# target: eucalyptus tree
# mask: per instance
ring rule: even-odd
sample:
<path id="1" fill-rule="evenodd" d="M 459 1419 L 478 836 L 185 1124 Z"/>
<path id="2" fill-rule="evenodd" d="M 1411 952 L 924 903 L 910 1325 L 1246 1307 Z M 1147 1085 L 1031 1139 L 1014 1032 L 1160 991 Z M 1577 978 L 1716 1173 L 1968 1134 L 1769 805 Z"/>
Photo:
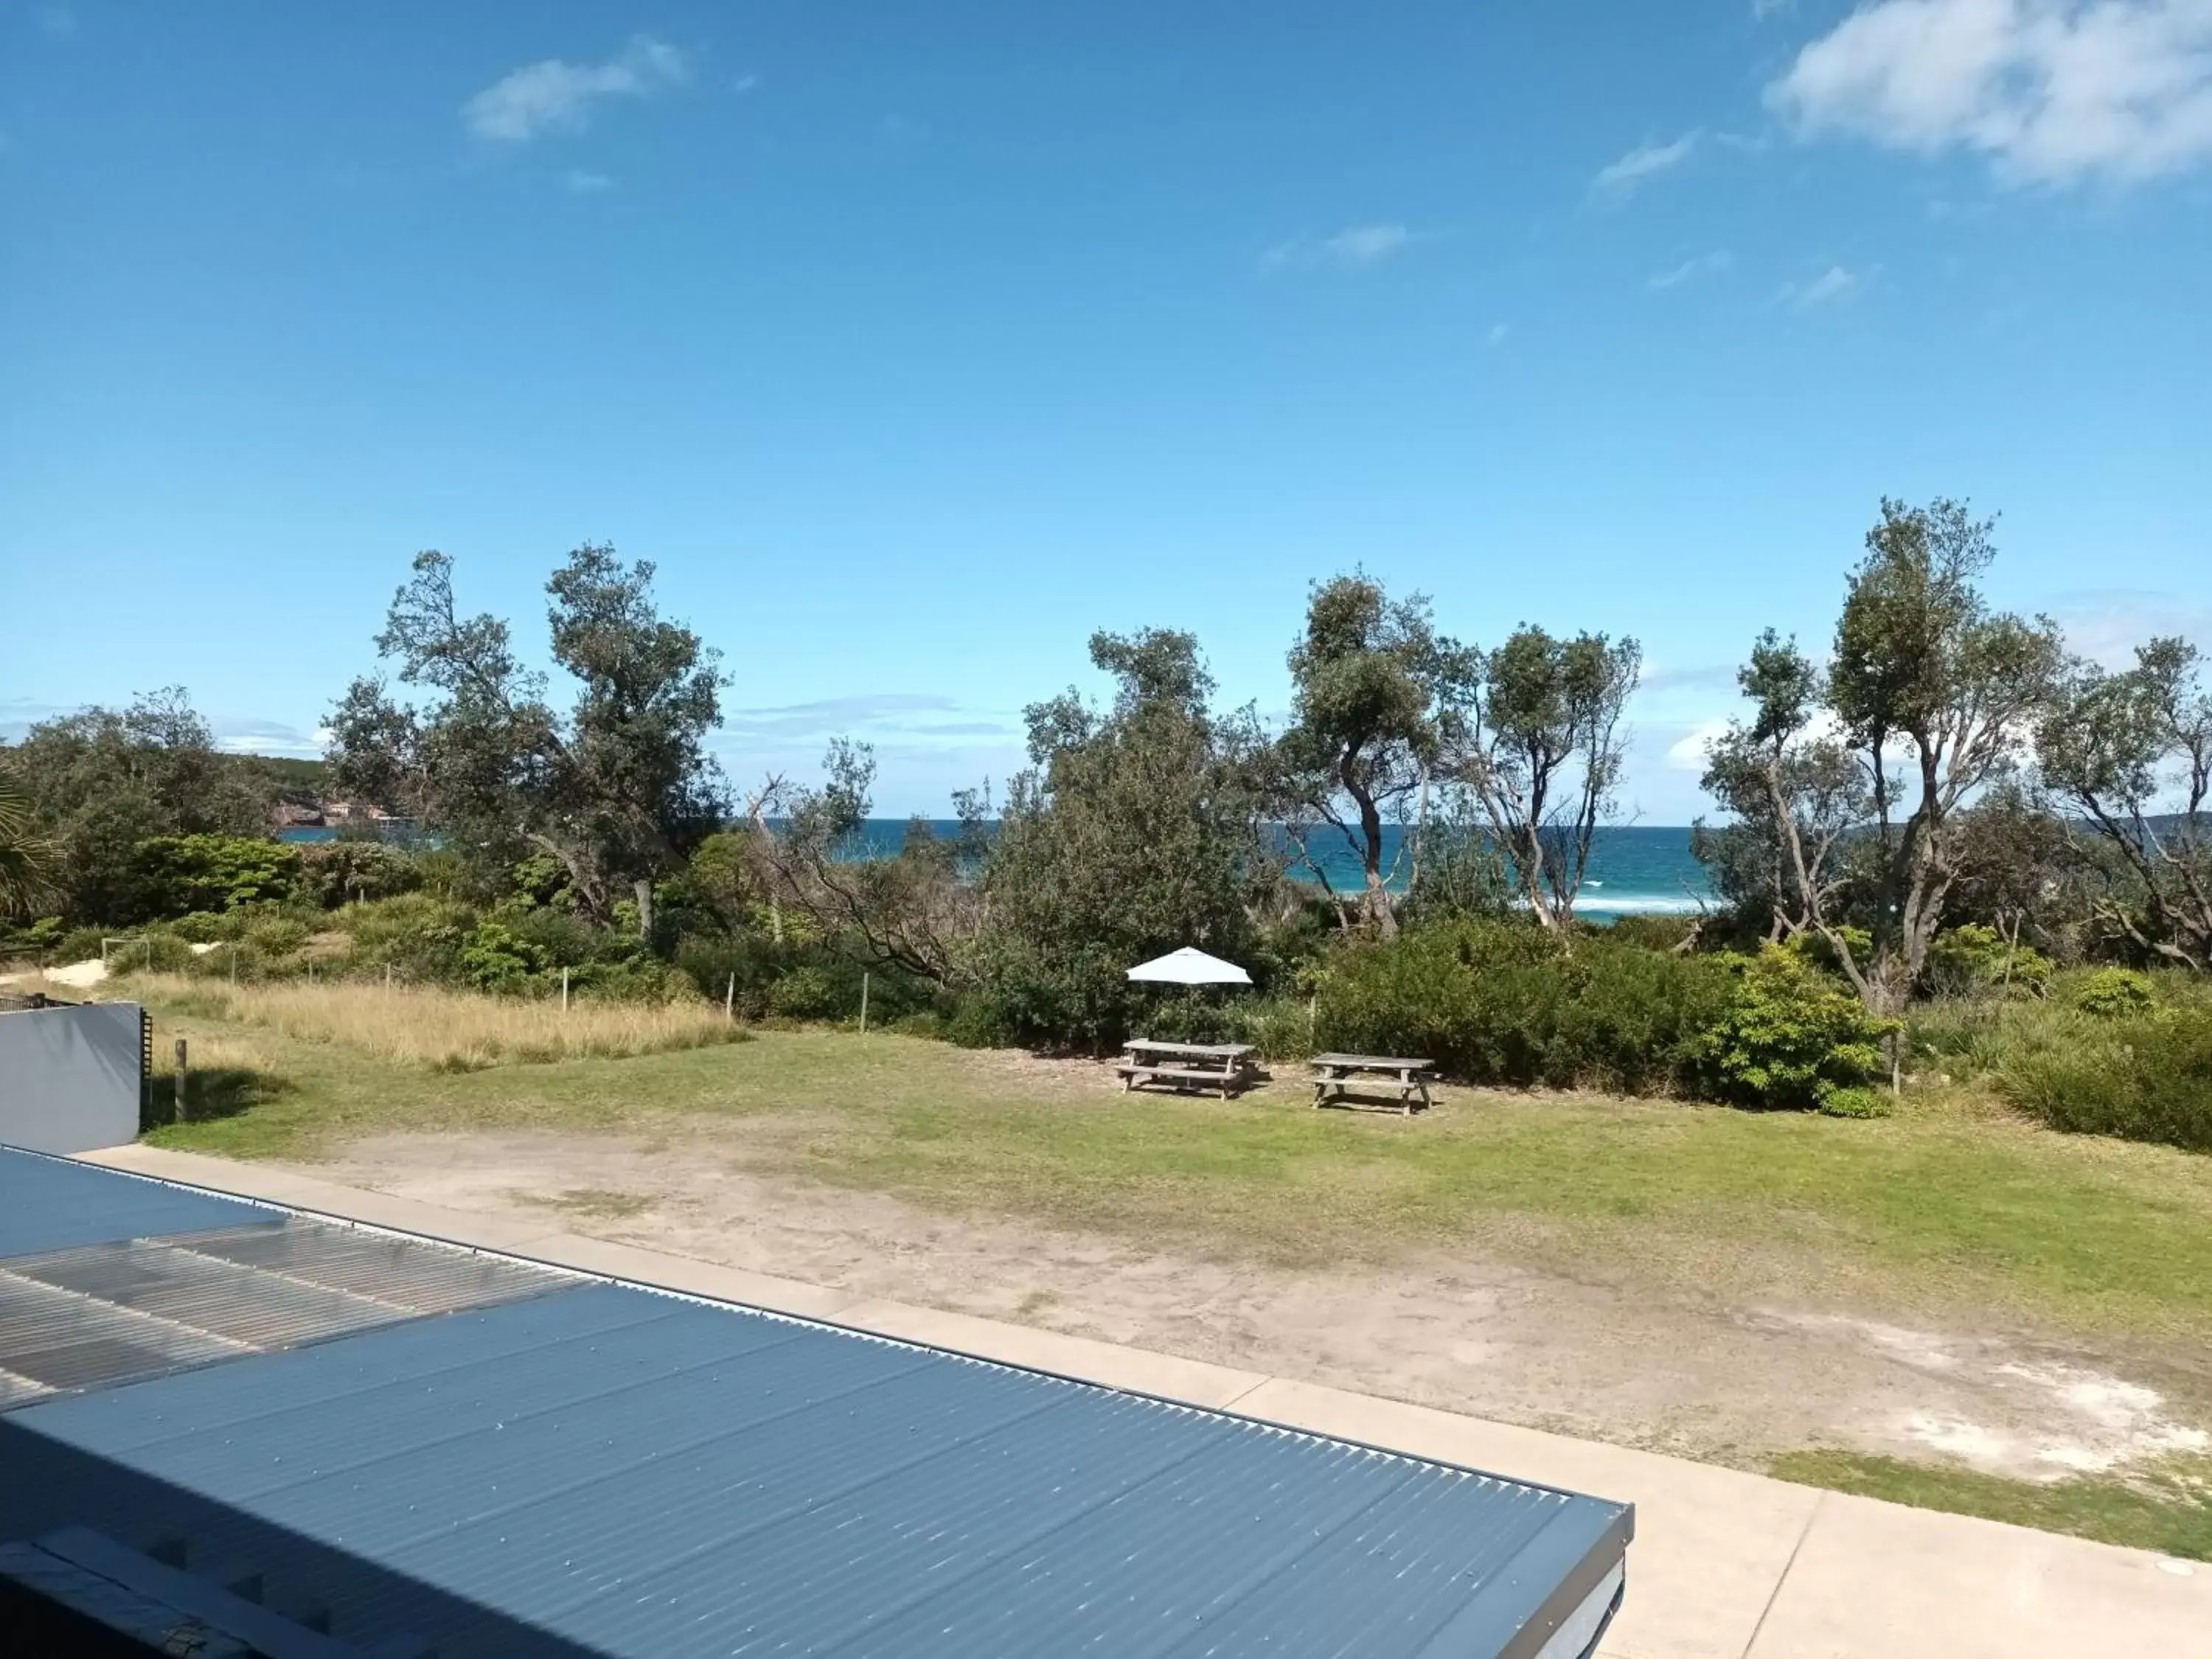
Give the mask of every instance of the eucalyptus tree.
<path id="1" fill-rule="evenodd" d="M 625 888 L 634 898 L 641 937 L 653 931 L 653 884 L 720 825 L 728 809 L 719 769 L 703 744 L 720 717 L 718 655 L 691 630 L 660 617 L 653 599 L 651 563 L 622 564 L 610 545 L 578 547 L 548 582 L 550 657 L 574 684 L 574 699 L 566 714 L 552 707 L 546 676 L 522 665 L 506 622 L 487 613 L 463 616 L 453 595 L 453 560 L 435 550 L 418 554 L 375 641 L 380 655 L 398 664 L 400 684 L 422 689 L 420 702 L 400 702 L 379 677 L 357 678 L 332 712 L 331 758 L 337 787 L 406 805 L 477 857 L 505 862 L 532 848 L 557 860 L 582 910 L 604 923 Z"/>
<path id="2" fill-rule="evenodd" d="M 2212 696 L 2203 684 L 2198 649 L 2178 637 L 2161 637 L 2137 649 L 2135 666 L 2113 673 L 2081 661 L 2070 665 L 2062 695 L 2039 734 L 2037 749 L 2045 783 L 2075 811 L 2134 879 L 2109 889 L 2094 902 L 2098 921 L 2147 954 L 2202 972 L 2212 968 Z"/>
<path id="3" fill-rule="evenodd" d="M 1978 582 L 1995 558 L 1994 520 L 1974 520 L 1966 504 L 1941 497 L 1919 508 L 1886 498 L 1846 591 L 1829 678 L 1828 704 L 1863 770 L 1872 799 L 1875 856 L 1869 949 L 1864 962 L 1838 935 L 1838 958 L 1872 1010 L 1896 1013 L 1920 979 L 1956 872 L 1959 811 L 1979 791 L 2014 772 L 2057 690 L 2063 651 L 2053 623 L 1992 611 Z"/>
<path id="4" fill-rule="evenodd" d="M 1733 817 L 1720 829 L 1694 826 L 1692 849 L 1711 875 L 1716 890 L 1744 919 L 1778 941 L 1812 931 L 1825 933 L 1838 923 L 1849 881 L 1845 836 L 1870 812 L 1872 798 L 1861 769 L 1832 730 L 1823 726 L 1826 674 L 1797 647 L 1770 629 L 1762 633 L 1736 679 L 1753 710 L 1750 720 L 1735 720 L 1711 748 L 1702 786 Z"/>
<path id="5" fill-rule="evenodd" d="M 1389 891 L 1399 860 L 1386 860 L 1386 824 L 1414 829 L 1413 848 L 1431 789 L 1466 757 L 1483 661 L 1480 654 L 1437 632 L 1425 596 L 1391 600 L 1380 582 L 1358 571 L 1313 586 L 1304 632 L 1287 655 L 1294 696 L 1292 721 L 1269 753 L 1275 810 L 1299 848 L 1302 862 L 1338 902 L 1340 917 L 1357 920 L 1388 936 L 1397 929 Z M 1361 884 L 1356 895 L 1338 893 L 1312 843 L 1316 834 L 1332 835 L 1347 845 L 1358 860 Z"/>
<path id="6" fill-rule="evenodd" d="M 1613 817 L 1627 739 L 1624 714 L 1640 674 L 1641 651 L 1637 641 L 1584 633 L 1567 639 L 1525 624 L 1492 650 L 1481 653 L 1468 718 L 1459 723 L 1456 778 L 1472 791 L 1512 872 L 1519 902 L 1546 927 L 1567 927 L 1588 868 L 1596 830 Z"/>
<path id="7" fill-rule="evenodd" d="M 1975 520 L 1963 503 L 1940 498 L 1920 508 L 1885 498 L 1848 585 L 1826 675 L 1765 634 L 1741 678 L 1758 710 L 1751 726 L 1736 727 L 1715 748 L 1707 787 L 1746 823 L 1763 811 L 1773 872 L 1772 902 L 1784 927 L 1817 931 L 1868 1007 L 1880 1015 L 1897 1013 L 1918 982 L 1960 870 L 1966 806 L 1982 793 L 2014 775 L 2057 691 L 2063 651 L 2053 623 L 1992 611 L 1978 584 L 1995 556 L 1993 521 Z M 1834 902 L 1847 879 L 1860 932 L 1846 927 Z"/>
<path id="8" fill-rule="evenodd" d="M 1030 767 L 1009 781 L 996 842 L 983 875 L 994 928 L 1066 955 L 1093 944 L 1120 966 L 1188 944 L 1232 957 L 1248 942 L 1248 887 L 1265 876 L 1256 720 L 1249 709 L 1224 713 L 1212 707 L 1215 686 L 1190 633 L 1149 628 L 1125 636 L 1098 631 L 1088 643 L 1091 664 L 1115 681 L 1113 702 L 1101 709 L 1073 690 L 1025 708 Z"/>

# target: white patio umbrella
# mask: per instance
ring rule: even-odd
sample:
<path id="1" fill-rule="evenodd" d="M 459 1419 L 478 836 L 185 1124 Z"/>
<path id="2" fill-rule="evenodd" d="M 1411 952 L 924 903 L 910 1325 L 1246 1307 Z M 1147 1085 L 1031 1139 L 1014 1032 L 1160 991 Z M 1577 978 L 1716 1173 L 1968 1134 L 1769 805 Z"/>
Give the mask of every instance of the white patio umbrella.
<path id="1" fill-rule="evenodd" d="M 1225 984 L 1251 985 L 1253 981 L 1247 969 L 1191 947 L 1183 947 L 1160 957 L 1133 967 L 1126 974 L 1131 981 L 1178 983 L 1187 985 Z"/>

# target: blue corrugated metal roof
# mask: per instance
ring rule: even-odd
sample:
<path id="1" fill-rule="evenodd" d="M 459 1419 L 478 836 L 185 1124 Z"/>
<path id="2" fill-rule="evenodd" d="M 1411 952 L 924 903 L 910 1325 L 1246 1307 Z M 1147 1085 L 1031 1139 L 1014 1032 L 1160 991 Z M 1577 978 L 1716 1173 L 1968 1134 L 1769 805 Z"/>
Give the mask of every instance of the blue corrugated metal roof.
<path id="1" fill-rule="evenodd" d="M 280 1221 L 281 1214 L 268 1208 L 0 1146 L 0 1258 L 42 1253 L 94 1243 Z"/>
<path id="2" fill-rule="evenodd" d="M 364 1640 L 399 1630 L 434 1641 L 442 1656 L 556 1652 L 665 1656 L 798 1652 L 1491 1655 L 1524 1650 L 1620 1559 L 1631 1523 L 1627 1508 L 1211 1413 L 821 1326 L 617 1285 L 590 1285 L 20 1409 L 0 1419 L 0 1540 L 87 1524 L 141 1548 L 182 1538 L 196 1555 L 263 1574 L 272 1598 L 330 1610 L 332 1634 Z"/>

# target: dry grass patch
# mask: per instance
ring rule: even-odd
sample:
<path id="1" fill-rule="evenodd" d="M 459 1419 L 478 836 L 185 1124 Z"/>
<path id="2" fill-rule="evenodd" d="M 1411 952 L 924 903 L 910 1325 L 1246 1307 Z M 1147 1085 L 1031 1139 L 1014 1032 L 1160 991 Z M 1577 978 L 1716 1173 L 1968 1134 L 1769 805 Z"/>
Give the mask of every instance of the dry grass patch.
<path id="1" fill-rule="evenodd" d="M 152 975 L 133 981 L 149 995 L 173 1008 L 210 1018 L 267 1029 L 293 1039 L 342 1045 L 386 1062 L 443 1072 L 466 1072 L 512 1064 L 544 1064 L 578 1059 L 617 1059 L 744 1041 L 747 1034 L 705 1001 L 659 1005 L 578 1001 L 564 1011 L 555 1002 L 520 1000 L 434 988 L 337 982 L 325 985 L 283 983 L 232 987 L 170 975 Z"/>

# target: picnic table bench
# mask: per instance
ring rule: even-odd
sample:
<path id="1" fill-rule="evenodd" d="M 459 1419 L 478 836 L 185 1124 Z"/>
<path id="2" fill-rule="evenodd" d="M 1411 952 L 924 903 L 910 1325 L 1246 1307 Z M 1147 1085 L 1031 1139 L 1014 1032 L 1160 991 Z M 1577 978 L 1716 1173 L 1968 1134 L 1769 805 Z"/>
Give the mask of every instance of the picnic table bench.
<path id="1" fill-rule="evenodd" d="M 1249 1044 L 1196 1044 L 1136 1039 L 1126 1042 L 1123 1060 L 1116 1067 L 1125 1091 L 1146 1085 L 1164 1084 L 1178 1091 L 1218 1089 L 1225 1100 L 1249 1083 L 1248 1059 L 1253 1049 Z"/>
<path id="2" fill-rule="evenodd" d="M 1431 1106 L 1427 1078 L 1435 1063 L 1425 1059 L 1328 1053 L 1316 1056 L 1311 1063 L 1319 1075 L 1315 1080 L 1315 1107 L 1318 1109 L 1334 1099 L 1372 1098 L 1373 1093 L 1392 1096 L 1402 1114 L 1411 1115 L 1416 1097 L 1424 1111 Z M 1373 1091 L 1355 1097 L 1354 1091 Z"/>

